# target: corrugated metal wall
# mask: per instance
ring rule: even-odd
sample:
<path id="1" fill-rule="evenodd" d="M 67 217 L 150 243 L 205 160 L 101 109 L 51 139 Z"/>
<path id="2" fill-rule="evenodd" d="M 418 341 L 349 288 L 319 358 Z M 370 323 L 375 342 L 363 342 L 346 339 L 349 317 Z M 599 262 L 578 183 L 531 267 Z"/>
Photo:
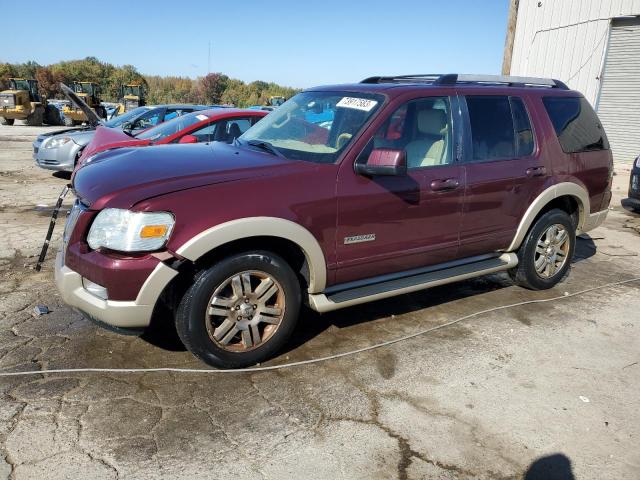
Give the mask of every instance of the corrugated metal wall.
<path id="1" fill-rule="evenodd" d="M 520 0 L 514 42 L 511 67 L 511 75 L 554 77 L 566 82 L 571 88 L 581 91 L 590 102 L 595 106 L 600 86 L 600 79 L 607 42 L 611 18 L 627 15 L 640 15 L 640 0 Z"/>
<path id="2" fill-rule="evenodd" d="M 622 19 L 613 21 L 608 44 L 600 92 L 597 104 L 599 116 L 607 133 L 614 156 L 616 160 L 630 162 L 640 154 L 640 19 Z"/>

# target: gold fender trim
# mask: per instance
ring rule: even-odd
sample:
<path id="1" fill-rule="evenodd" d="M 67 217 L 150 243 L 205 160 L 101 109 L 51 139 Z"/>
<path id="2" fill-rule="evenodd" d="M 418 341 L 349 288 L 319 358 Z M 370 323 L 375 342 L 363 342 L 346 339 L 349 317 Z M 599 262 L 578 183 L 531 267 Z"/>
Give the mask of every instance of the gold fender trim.
<path id="1" fill-rule="evenodd" d="M 536 217 L 545 206 L 556 198 L 564 196 L 571 196 L 577 201 L 579 212 L 579 218 L 576 233 L 579 234 L 592 228 L 591 222 L 587 221 L 590 216 L 590 204 L 588 192 L 582 187 L 574 183 L 568 182 L 562 182 L 549 187 L 540 194 L 531 204 L 521 220 L 515 235 L 510 245 L 505 251 L 509 252 L 517 250 L 520 246 L 524 238 Z"/>
<path id="2" fill-rule="evenodd" d="M 305 255 L 309 269 L 309 284 L 308 293 L 317 293 L 323 291 L 326 285 L 326 261 L 322 250 L 317 240 L 307 229 L 292 221 L 276 217 L 249 217 L 226 222 L 208 229 L 195 236 L 181 246 L 175 253 L 194 262 L 207 253 L 216 248 L 233 241 L 260 236 L 276 237 L 288 240 L 299 246 Z"/>

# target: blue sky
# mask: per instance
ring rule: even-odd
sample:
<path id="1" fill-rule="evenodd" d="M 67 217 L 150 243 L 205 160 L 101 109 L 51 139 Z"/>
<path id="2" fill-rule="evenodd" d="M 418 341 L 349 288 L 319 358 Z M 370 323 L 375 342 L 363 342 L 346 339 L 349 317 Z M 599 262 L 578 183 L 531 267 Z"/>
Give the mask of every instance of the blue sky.
<path id="1" fill-rule="evenodd" d="M 207 73 L 208 46 L 211 41 L 211 69 L 245 81 L 262 80 L 298 87 L 356 81 L 371 75 L 439 72 L 500 73 L 509 0 L 452 0 L 444 1 L 422 0 L 349 1 L 323 0 L 274 0 L 263 2 L 257 0 L 155 1 L 56 2 L 32 0 L 29 4 L 28 25 L 23 22 L 3 22 L 0 61 L 19 62 L 34 60 L 41 64 L 92 56 L 118 65 L 133 64 L 144 74 L 174 75 L 196 77 Z M 0 2 L 2 18 L 23 18 L 26 12 L 24 3 L 19 1 Z"/>

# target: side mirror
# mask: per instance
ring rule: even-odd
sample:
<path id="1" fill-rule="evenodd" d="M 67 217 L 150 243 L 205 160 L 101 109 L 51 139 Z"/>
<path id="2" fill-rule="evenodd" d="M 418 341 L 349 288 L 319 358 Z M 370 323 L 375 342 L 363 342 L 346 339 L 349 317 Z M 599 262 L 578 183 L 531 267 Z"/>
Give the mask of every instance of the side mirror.
<path id="1" fill-rule="evenodd" d="M 407 174 L 406 154 L 404 150 L 396 149 L 378 148 L 371 151 L 366 163 L 356 163 L 355 170 L 357 174 L 367 176 L 378 176 L 382 175 L 389 176 L 403 176 Z"/>
<path id="2" fill-rule="evenodd" d="M 189 134 L 185 135 L 180 139 L 178 143 L 182 144 L 193 143 L 198 143 L 198 138 L 193 135 L 187 135 Z"/>

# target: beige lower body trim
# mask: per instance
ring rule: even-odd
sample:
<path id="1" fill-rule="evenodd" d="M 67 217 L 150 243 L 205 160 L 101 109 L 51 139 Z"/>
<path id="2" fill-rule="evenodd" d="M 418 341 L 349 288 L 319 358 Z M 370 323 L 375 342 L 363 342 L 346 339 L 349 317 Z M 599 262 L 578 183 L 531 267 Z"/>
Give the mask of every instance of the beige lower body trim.
<path id="1" fill-rule="evenodd" d="M 473 264 L 454 267 L 450 269 L 452 273 L 451 276 L 442 275 L 442 271 L 433 272 L 433 279 L 394 290 L 364 296 L 340 302 L 334 302 L 324 294 L 310 294 L 308 297 L 309 306 L 314 310 L 322 313 L 390 297 L 450 283 L 510 269 L 514 267 L 518 264 L 518 259 L 516 254 L 512 253 L 504 253 L 498 258 L 503 262 L 502 265 L 481 269 L 475 269 Z"/>
<path id="2" fill-rule="evenodd" d="M 578 234 L 590 231 L 600 226 L 604 222 L 606 218 L 608 213 L 608 209 L 592 214 L 590 214 L 586 217 L 582 228 L 577 231 Z"/>
<path id="3" fill-rule="evenodd" d="M 156 301 L 168 283 L 178 272 L 161 263 L 154 270 L 142 287 L 135 301 L 120 301 L 106 300 L 96 297 L 84 288 L 82 281 L 82 276 L 64 265 L 62 253 L 57 253 L 55 269 L 55 281 L 65 303 L 82 311 L 98 320 L 112 326 L 124 328 L 136 328 L 147 327 L 150 323 Z"/>

